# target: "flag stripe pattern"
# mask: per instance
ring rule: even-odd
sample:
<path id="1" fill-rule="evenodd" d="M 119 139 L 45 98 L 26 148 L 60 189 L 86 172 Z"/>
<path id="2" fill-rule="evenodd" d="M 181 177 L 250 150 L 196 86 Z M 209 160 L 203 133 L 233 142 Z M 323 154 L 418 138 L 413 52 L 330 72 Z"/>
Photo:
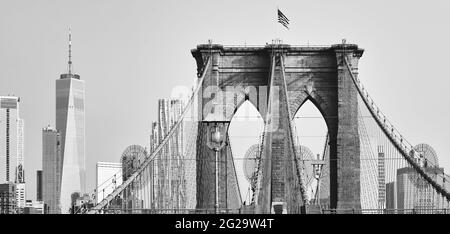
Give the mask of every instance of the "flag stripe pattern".
<path id="1" fill-rule="evenodd" d="M 278 8 L 278 22 L 282 24 L 282 25 L 288 29 L 289 29 L 288 24 L 289 26 L 289 20 Z"/>

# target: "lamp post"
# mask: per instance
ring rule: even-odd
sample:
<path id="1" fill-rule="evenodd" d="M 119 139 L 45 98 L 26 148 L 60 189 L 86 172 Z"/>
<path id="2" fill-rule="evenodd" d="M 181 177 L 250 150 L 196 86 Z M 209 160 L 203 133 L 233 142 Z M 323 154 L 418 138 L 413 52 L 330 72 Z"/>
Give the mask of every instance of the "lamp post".
<path id="1" fill-rule="evenodd" d="M 223 136 L 225 135 L 224 132 L 224 125 L 229 121 L 216 121 L 212 122 L 211 123 L 215 126 L 211 128 L 208 128 L 210 132 L 209 133 L 207 139 L 207 146 L 215 152 L 215 204 L 214 206 L 216 215 L 218 212 L 219 214 L 219 164 L 220 152 L 222 148 L 226 145 L 226 141 Z"/>
<path id="2" fill-rule="evenodd" d="M 322 172 L 322 168 L 325 163 L 324 160 L 320 159 L 320 155 L 318 153 L 317 156 L 316 160 L 313 160 L 311 164 L 313 167 L 314 172 L 314 176 L 316 180 L 317 184 L 317 189 L 315 199 L 315 204 L 321 205 L 320 204 L 320 179 Z"/>

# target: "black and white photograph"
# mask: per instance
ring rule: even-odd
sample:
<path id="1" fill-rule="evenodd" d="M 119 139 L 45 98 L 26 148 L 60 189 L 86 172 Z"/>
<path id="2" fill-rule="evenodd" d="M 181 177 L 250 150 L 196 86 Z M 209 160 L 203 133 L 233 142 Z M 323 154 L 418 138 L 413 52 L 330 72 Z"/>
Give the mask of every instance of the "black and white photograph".
<path id="1" fill-rule="evenodd" d="M 90 217 L 115 224 L 116 216 L 147 220 L 162 230 L 181 232 L 275 231 L 286 223 L 295 227 L 295 220 L 306 220 L 310 217 L 413 217 L 425 215 L 435 217 L 450 213 L 450 104 L 448 67 L 450 48 L 450 2 L 445 0 L 414 1 L 300 0 L 164 0 L 0 0 L 0 224 L 3 217 L 49 217 Z"/>

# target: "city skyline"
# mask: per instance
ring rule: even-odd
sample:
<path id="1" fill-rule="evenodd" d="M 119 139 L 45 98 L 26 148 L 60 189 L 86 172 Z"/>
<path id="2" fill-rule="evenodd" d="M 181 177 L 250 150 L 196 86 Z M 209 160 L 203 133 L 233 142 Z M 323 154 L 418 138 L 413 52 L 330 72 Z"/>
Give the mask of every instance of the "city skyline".
<path id="1" fill-rule="evenodd" d="M 54 125 L 54 88 L 52 84 L 59 74 L 64 71 L 67 55 L 67 29 L 70 24 L 74 33 L 74 55 L 76 62 L 75 72 L 82 74 L 87 83 L 86 98 L 86 144 L 87 192 L 94 188 L 95 180 L 94 172 L 96 161 L 118 162 L 123 149 L 130 144 L 148 145 L 152 121 L 157 120 L 157 99 L 169 96 L 175 85 L 191 87 L 196 77 L 195 63 L 188 51 L 211 37 L 216 43 L 233 44 L 263 44 L 276 37 L 272 30 L 257 30 L 253 36 L 237 25 L 244 13 L 252 8 L 246 2 L 232 14 L 236 18 L 227 24 L 223 22 L 224 12 L 215 17 L 211 12 L 217 7 L 207 7 L 206 14 L 210 16 L 209 23 L 195 17 L 195 8 L 200 2 L 187 6 L 185 11 L 170 3 L 155 5 L 151 3 L 135 2 L 131 4 L 112 3 L 103 11 L 99 10 L 106 4 L 96 3 L 90 4 L 83 2 L 70 4 L 74 11 L 88 13 L 85 20 L 79 12 L 69 16 L 45 13 L 50 12 L 60 12 L 70 3 L 66 2 L 53 4 L 25 3 L 38 9 L 38 16 L 28 7 L 30 18 L 17 22 L 17 29 L 7 29 L 7 24 L 18 20 L 18 11 L 2 12 L 0 27 L 3 37 L 0 41 L 1 50 L 6 52 L 0 58 L 6 69 L 0 69 L 0 95 L 15 94 L 23 98 L 23 118 L 27 121 L 25 155 L 27 190 L 27 199 L 35 199 L 35 171 L 43 167 L 39 166 L 41 151 L 40 129 L 48 124 Z M 419 93 L 424 89 L 431 89 L 430 100 L 441 100 L 445 104 L 449 99 L 443 90 L 447 83 L 441 62 L 437 60 L 436 70 L 430 71 L 432 62 L 419 58 L 430 56 L 442 56 L 446 52 L 424 50 L 417 45 L 428 38 L 424 35 L 416 34 L 414 27 L 403 28 L 404 37 L 397 36 L 394 26 L 389 26 L 387 20 L 379 20 L 384 28 L 397 37 L 388 39 L 376 35 L 380 32 L 372 22 L 380 16 L 370 14 L 365 21 L 372 32 L 366 29 L 355 34 L 350 26 L 342 26 L 342 32 L 320 32 L 315 35 L 311 28 L 318 26 L 316 21 L 309 26 L 302 17 L 295 15 L 295 4 L 284 2 L 285 7 L 291 9 L 285 13 L 291 15 L 296 22 L 297 29 L 283 35 L 286 43 L 306 44 L 307 42 L 323 44 L 338 43 L 342 36 L 366 49 L 365 57 L 360 61 L 360 73 L 374 98 L 399 129 L 410 141 L 416 143 L 427 142 L 435 148 L 446 171 L 450 171 L 449 151 L 446 147 L 449 125 L 445 120 L 450 116 L 448 110 L 439 111 L 429 106 L 426 101 L 410 93 Z M 446 51 L 450 51 L 450 47 L 444 43 L 449 37 L 449 33 L 439 31 L 439 16 L 435 15 L 418 23 L 421 30 L 429 35 L 438 35 L 435 39 Z M 249 28 L 271 23 L 273 3 L 265 3 L 260 6 L 261 13 L 254 17 L 264 23 L 253 21 L 247 22 Z M 188 37 L 182 42 L 177 41 L 177 32 L 188 24 L 198 28 L 196 34 Z M 186 22 L 171 21 L 155 25 L 155 19 L 165 14 L 170 18 L 178 14 L 190 19 Z M 417 23 L 418 19 L 412 19 L 420 4 L 414 3 L 418 7 L 406 13 L 406 18 Z M 432 81 L 424 84 L 409 84 L 408 80 L 422 80 L 423 76 Z M 209 27 L 202 29 L 202 25 L 210 25 L 217 23 L 224 27 L 223 31 Z M 349 22 L 337 20 L 329 29 Z M 20 8 L 22 3 L 8 3 L 11 8 Z M 393 51 L 397 51 L 395 59 L 386 55 Z M 393 18 L 391 10 L 385 10 L 386 14 Z M 401 4 L 395 3 L 392 8 L 399 9 Z M 30 22 L 31 17 L 37 17 L 37 22 Z M 96 11 L 102 12 L 100 17 L 94 16 Z M 364 7 L 355 3 L 356 10 Z M 398 44 L 399 40 L 406 39 L 404 44 Z M 398 105 L 392 105 L 393 96 Z M 135 101 L 134 105 L 126 105 L 131 101 Z M 40 106 L 41 112 L 32 106 Z M 126 13 L 119 11 L 123 6 Z M 97 142 L 90 147 L 89 142 Z M 95 139 L 104 139 L 101 143 Z M 179 69 L 171 69 L 174 65 Z M 23 84 L 34 88 L 26 88 Z M 92 26 L 86 23 L 92 21 Z"/>

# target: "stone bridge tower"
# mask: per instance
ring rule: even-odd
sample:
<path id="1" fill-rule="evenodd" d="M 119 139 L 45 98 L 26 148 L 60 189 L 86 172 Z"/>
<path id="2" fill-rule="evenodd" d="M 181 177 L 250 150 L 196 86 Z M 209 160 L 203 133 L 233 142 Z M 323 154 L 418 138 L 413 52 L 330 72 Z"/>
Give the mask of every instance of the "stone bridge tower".
<path id="1" fill-rule="evenodd" d="M 355 76 L 358 72 L 358 62 L 364 51 L 356 45 L 340 44 L 327 47 L 296 47 L 283 44 L 270 44 L 263 47 L 227 47 L 216 44 L 197 45 L 191 52 L 196 60 L 199 74 L 206 69 L 206 74 L 198 100 L 199 112 L 202 121 L 199 125 L 197 143 L 197 208 L 210 209 L 215 205 L 215 162 L 214 151 L 207 146 L 211 131 L 219 126 L 224 135 L 224 142 L 228 143 L 228 126 L 234 114 L 243 102 L 248 100 L 257 108 L 264 120 L 265 127 L 255 209 L 256 213 L 299 213 L 305 204 L 294 151 L 293 117 L 305 101 L 310 100 L 321 112 L 328 128 L 330 153 L 329 169 L 330 181 L 330 207 L 340 209 L 360 209 L 360 145 L 358 131 L 358 112 L 357 91 L 343 61 L 345 55 Z M 219 177 L 219 208 L 237 208 L 242 206 L 229 143 L 220 149 Z M 207 63 L 209 56 L 211 61 Z"/>

